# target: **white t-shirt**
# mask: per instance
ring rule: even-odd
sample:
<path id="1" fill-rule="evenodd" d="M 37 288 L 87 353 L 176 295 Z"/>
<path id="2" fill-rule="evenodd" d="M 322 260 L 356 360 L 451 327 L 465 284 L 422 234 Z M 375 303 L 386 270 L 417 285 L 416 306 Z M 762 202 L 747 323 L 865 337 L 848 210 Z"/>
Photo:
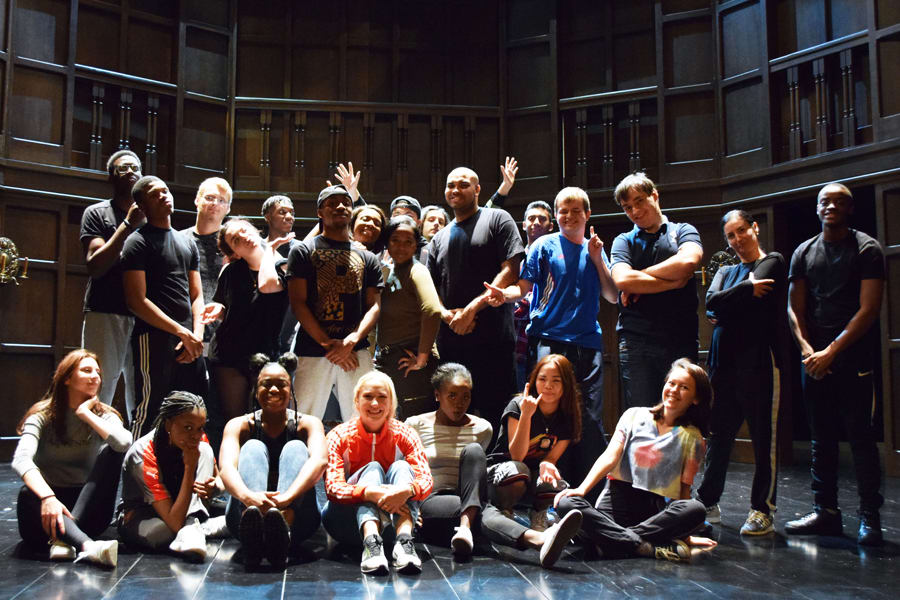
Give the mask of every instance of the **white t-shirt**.
<path id="1" fill-rule="evenodd" d="M 458 427 L 436 424 L 436 411 L 410 417 L 404 422 L 417 432 L 423 444 L 434 482 L 434 491 L 443 490 L 454 490 L 458 488 L 459 468 L 459 457 L 463 449 L 470 443 L 479 443 L 486 451 L 492 435 L 492 426 L 487 420 L 469 414 L 469 424 Z"/>

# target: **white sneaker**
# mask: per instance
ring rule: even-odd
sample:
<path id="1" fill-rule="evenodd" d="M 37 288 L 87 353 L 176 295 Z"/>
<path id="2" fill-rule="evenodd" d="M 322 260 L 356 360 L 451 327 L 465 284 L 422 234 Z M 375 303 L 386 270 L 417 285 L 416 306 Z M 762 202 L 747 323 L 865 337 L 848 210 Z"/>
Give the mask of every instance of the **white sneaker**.
<path id="1" fill-rule="evenodd" d="M 179 530 L 174 541 L 169 545 L 169 549 L 173 552 L 184 555 L 189 560 L 198 562 L 202 562 L 206 557 L 206 538 L 198 521 L 195 518 L 192 523 L 186 524 Z"/>
<path id="2" fill-rule="evenodd" d="M 201 530 L 207 538 L 225 538 L 230 537 L 230 533 L 227 527 L 225 515 L 221 515 L 221 516 L 210 518 L 200 525 Z"/>
<path id="3" fill-rule="evenodd" d="M 533 510 L 529 511 L 530 527 L 532 530 L 544 532 L 551 526 L 548 510 Z"/>
<path id="4" fill-rule="evenodd" d="M 388 563 L 383 551 L 383 540 L 378 534 L 371 534 L 364 539 L 360 567 L 362 573 L 388 573 Z"/>
<path id="5" fill-rule="evenodd" d="M 394 568 L 399 571 L 410 574 L 420 573 L 422 569 L 422 563 L 415 550 L 412 537 L 408 535 L 398 536 L 394 545 L 392 555 Z"/>
<path id="6" fill-rule="evenodd" d="M 83 560 L 102 566 L 115 567 L 117 563 L 118 544 L 118 540 L 92 540 L 85 543 L 85 549 L 79 553 L 75 561 L 76 562 Z"/>
<path id="7" fill-rule="evenodd" d="M 580 529 L 583 514 L 578 510 L 572 510 L 565 515 L 560 521 L 546 530 L 545 535 L 544 542 L 540 550 L 540 563 L 542 567 L 547 568 L 551 567 L 557 561 L 565 547 Z"/>
<path id="8" fill-rule="evenodd" d="M 471 556 L 474 544 L 471 529 L 467 527 L 455 527 L 456 534 L 451 538 L 451 546 L 453 554 L 459 557 L 466 557 Z"/>
<path id="9" fill-rule="evenodd" d="M 718 504 L 714 505 L 706 508 L 706 521 L 711 524 L 721 524 L 721 514 L 720 509 Z"/>
<path id="10" fill-rule="evenodd" d="M 66 543 L 59 540 L 55 540 L 50 544 L 49 553 L 49 560 L 58 562 L 75 560 L 76 556 L 76 551 L 74 547 Z"/>

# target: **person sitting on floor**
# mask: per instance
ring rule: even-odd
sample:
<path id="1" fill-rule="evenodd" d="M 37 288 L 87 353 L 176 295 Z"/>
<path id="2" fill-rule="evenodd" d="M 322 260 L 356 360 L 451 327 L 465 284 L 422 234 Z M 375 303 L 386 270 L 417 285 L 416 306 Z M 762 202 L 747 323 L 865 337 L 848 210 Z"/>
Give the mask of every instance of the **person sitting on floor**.
<path id="1" fill-rule="evenodd" d="M 272 565 L 281 568 L 285 566 L 289 551 L 318 530 L 320 519 L 313 488 L 325 470 L 325 438 L 322 422 L 315 417 L 300 414 L 288 407 L 294 397 L 291 378 L 297 364 L 297 356 L 287 352 L 274 362 L 262 353 L 251 357 L 251 371 L 257 371 L 255 396 L 259 409 L 243 416 L 233 418 L 227 423 L 220 452 L 221 476 L 227 491 L 231 494 L 226 511 L 228 529 L 241 541 L 245 566 L 252 567 L 258 565 L 264 553 Z"/>
<path id="2" fill-rule="evenodd" d="M 50 541 L 50 560 L 73 560 L 84 559 L 102 566 L 116 567 L 119 543 L 115 540 L 94 540 L 109 527 L 115 506 L 119 469 L 125 452 L 132 443 L 132 435 L 124 426 L 120 414 L 113 408 L 100 402 L 97 395 L 101 385 L 101 372 L 95 353 L 78 348 L 68 353 L 58 364 L 45 396 L 27 411 L 16 431 L 21 435 L 13 457 L 12 466 L 25 483 L 18 494 L 17 509 L 19 533 L 27 545 L 45 547 Z"/>
<path id="3" fill-rule="evenodd" d="M 702 502 L 691 498 L 691 486 L 705 452 L 704 439 L 712 397 L 712 389 L 706 371 L 683 357 L 673 363 L 665 380 L 661 402 L 652 408 L 632 407 L 622 415 L 606 450 L 599 456 L 587 477 L 578 487 L 561 491 L 553 501 L 560 515 L 578 509 L 583 513 L 582 530 L 607 559 L 634 556 L 650 557 L 677 562 L 689 562 L 691 558 L 690 546 L 714 547 L 716 542 L 707 538 L 692 536 L 703 525 L 706 512 Z M 608 478 L 608 484 L 599 497 L 595 509 L 583 496 L 604 478 Z"/>
<path id="4" fill-rule="evenodd" d="M 488 503 L 486 459 L 485 451 L 491 439 L 492 427 L 485 419 L 465 413 L 471 401 L 472 376 L 462 364 L 446 363 L 437 368 L 432 380 L 438 410 L 408 418 L 406 423 L 416 430 L 422 440 L 434 480 L 434 491 L 421 504 L 422 527 L 420 531 L 426 539 L 444 543 L 450 536 L 450 528 L 456 526 L 450 544 L 457 558 L 466 558 L 472 554 L 474 543 L 472 530 L 480 515 L 482 531 L 493 541 L 511 547 L 539 547 L 541 566 L 549 567 L 556 562 L 565 546 L 580 527 L 580 512 L 571 510 L 565 521 L 544 531 L 529 529 L 502 514 L 496 507 Z"/>
<path id="5" fill-rule="evenodd" d="M 220 518 L 211 519 L 203 501 L 209 499 L 222 490 L 212 450 L 204 434 L 207 418 L 206 408 L 202 398 L 189 392 L 173 391 L 162 402 L 155 426 L 150 432 L 135 442 L 126 454 L 123 466 L 122 503 L 123 516 L 119 529 L 119 537 L 128 544 L 144 550 L 159 551 L 167 547 L 172 551 L 194 561 L 203 561 L 206 556 L 206 536 L 221 534 Z"/>
<path id="6" fill-rule="evenodd" d="M 396 395 L 392 380 L 382 372 L 372 371 L 359 378 L 354 390 L 355 416 L 331 430 L 326 438 L 328 464 L 324 481 L 328 499 L 321 511 L 324 529 L 340 543 L 358 547 L 362 540 L 363 550 L 360 566 L 362 573 L 387 573 L 388 564 L 383 551 L 382 524 L 392 524 L 396 535 L 392 556 L 395 570 L 415 574 L 421 571 L 421 561 L 415 551 L 412 534 L 418 515 L 419 503 L 431 493 L 433 481 L 421 441 L 412 428 L 394 418 L 396 407 Z"/>

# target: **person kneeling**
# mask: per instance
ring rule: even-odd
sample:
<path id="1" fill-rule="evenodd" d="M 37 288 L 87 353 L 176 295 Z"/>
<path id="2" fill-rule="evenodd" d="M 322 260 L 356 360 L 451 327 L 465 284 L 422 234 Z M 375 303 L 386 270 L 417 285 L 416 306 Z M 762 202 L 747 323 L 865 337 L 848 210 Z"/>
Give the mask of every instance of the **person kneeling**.
<path id="1" fill-rule="evenodd" d="M 322 423 L 315 417 L 300 414 L 288 407 L 292 399 L 296 402 L 291 384 L 291 376 L 297 365 L 297 356 L 287 352 L 274 363 L 263 353 L 251 357 L 251 372 L 256 372 L 255 398 L 260 408 L 252 413 L 231 419 L 225 427 L 220 453 L 221 475 L 226 489 L 231 495 L 226 511 L 228 529 L 241 541 L 246 567 L 256 567 L 264 554 L 274 567 L 284 568 L 290 549 L 297 549 L 300 542 L 314 533 L 321 522 L 313 488 L 325 470 L 325 437 Z"/>
<path id="2" fill-rule="evenodd" d="M 431 493 L 433 481 L 421 441 L 413 429 L 393 417 L 396 409 L 396 395 L 391 379 L 381 372 L 373 371 L 361 376 L 354 389 L 355 417 L 333 429 L 326 437 L 328 462 L 325 483 L 328 500 L 322 509 L 322 520 L 325 530 L 340 543 L 358 547 L 361 540 L 364 546 L 360 565 L 362 573 L 387 573 L 388 565 L 383 550 L 383 540 L 380 534 L 383 522 L 392 524 L 397 535 L 392 554 L 394 569 L 414 574 L 421 571 L 421 561 L 415 551 L 412 534 L 418 514 L 418 504 Z"/>
<path id="3" fill-rule="evenodd" d="M 166 548 L 193 561 L 203 561 L 206 556 L 206 536 L 213 533 L 209 528 L 209 513 L 203 502 L 222 491 L 221 480 L 217 477 L 215 459 L 204 432 L 207 419 L 206 407 L 201 397 L 185 391 L 172 391 L 162 402 L 155 426 L 150 432 L 136 441 L 126 454 L 124 461 L 122 496 L 124 513 L 118 534 L 127 544 L 151 551 L 158 551 Z"/>
<path id="4" fill-rule="evenodd" d="M 706 512 L 704 505 L 691 497 L 691 485 L 705 452 L 704 438 L 713 391 L 705 370 L 683 357 L 673 363 L 665 381 L 661 402 L 652 408 L 632 407 L 622 415 L 606 451 L 598 457 L 586 478 L 578 487 L 564 490 L 556 495 L 554 502 L 560 515 L 578 509 L 583 513 L 582 530 L 606 557 L 642 556 L 678 562 L 689 562 L 691 558 L 690 546 L 715 547 L 715 540 L 689 535 L 703 526 Z M 595 509 L 583 498 L 603 477 L 608 477 L 608 485 L 600 495 Z"/>

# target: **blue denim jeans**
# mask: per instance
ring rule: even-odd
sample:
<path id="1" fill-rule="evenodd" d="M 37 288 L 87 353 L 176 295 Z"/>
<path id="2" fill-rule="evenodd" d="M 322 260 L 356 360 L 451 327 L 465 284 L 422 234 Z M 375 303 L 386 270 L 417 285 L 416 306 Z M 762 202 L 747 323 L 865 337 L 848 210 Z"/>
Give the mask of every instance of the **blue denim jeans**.
<path id="1" fill-rule="evenodd" d="M 365 522 L 373 520 L 392 524 L 396 515 L 389 515 L 370 502 L 364 502 L 357 504 L 342 504 L 328 500 L 322 509 L 322 523 L 327 532 L 340 543 L 353 546 L 361 546 L 361 528 Z M 352 475 L 347 482 L 366 486 L 389 485 L 408 486 L 415 480 L 412 468 L 405 460 L 401 459 L 394 462 L 386 473 L 379 463 L 371 462 Z M 407 501 L 414 522 L 418 519 L 419 501 Z"/>
<path id="2" fill-rule="evenodd" d="M 698 358 L 698 348 L 696 340 L 685 342 L 670 341 L 666 343 L 620 336 L 619 345 L 619 360 L 622 389 L 622 412 L 636 406 L 654 406 L 660 402 L 666 376 L 673 362 L 680 358 L 688 358 L 696 363 Z"/>
<path id="3" fill-rule="evenodd" d="M 244 443 L 240 451 L 238 462 L 238 471 L 245 485 L 252 491 L 267 491 L 269 468 L 268 450 L 262 440 L 252 439 Z M 319 528 L 320 518 L 314 491 L 310 489 L 296 498 L 290 506 L 294 513 L 294 520 L 291 526 L 291 542 L 294 547 L 315 532 Z M 278 469 L 278 483 L 275 491 L 286 491 L 299 474 L 309 457 L 309 452 L 305 444 L 299 440 L 291 440 L 285 444 L 279 456 Z M 229 499 L 226 511 L 226 521 L 229 531 L 239 539 L 239 525 L 241 515 L 246 507 L 232 495 Z"/>

